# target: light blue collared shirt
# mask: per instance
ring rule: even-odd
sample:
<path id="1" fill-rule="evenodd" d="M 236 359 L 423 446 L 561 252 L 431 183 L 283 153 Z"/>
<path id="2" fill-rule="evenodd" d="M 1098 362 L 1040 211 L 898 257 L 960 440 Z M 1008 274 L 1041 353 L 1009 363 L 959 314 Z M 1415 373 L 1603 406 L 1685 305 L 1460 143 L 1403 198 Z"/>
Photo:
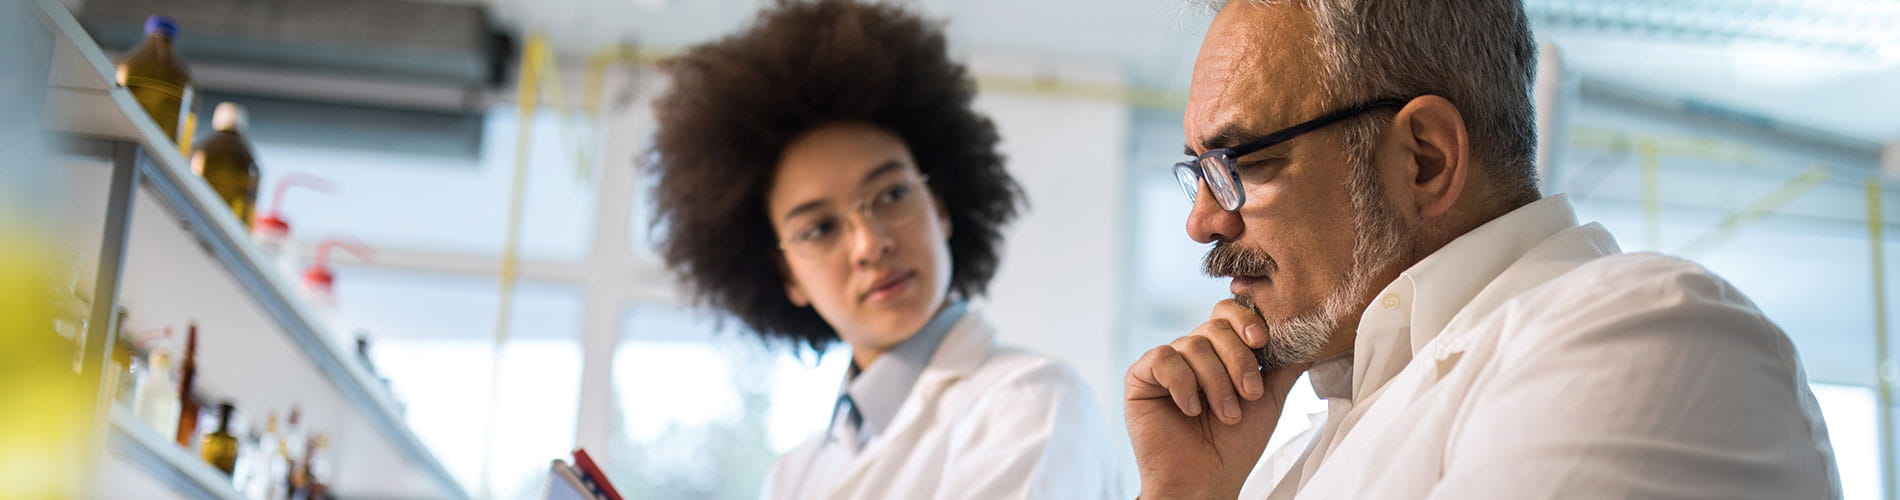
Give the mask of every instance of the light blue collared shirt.
<path id="1" fill-rule="evenodd" d="M 846 425 L 855 437 L 854 449 L 860 449 L 891 423 L 936 350 L 951 329 L 966 313 L 966 303 L 960 300 L 951 300 L 925 325 L 914 335 L 877 358 L 867 370 L 852 363 L 842 384 L 827 436 L 834 436 L 839 425 Z"/>

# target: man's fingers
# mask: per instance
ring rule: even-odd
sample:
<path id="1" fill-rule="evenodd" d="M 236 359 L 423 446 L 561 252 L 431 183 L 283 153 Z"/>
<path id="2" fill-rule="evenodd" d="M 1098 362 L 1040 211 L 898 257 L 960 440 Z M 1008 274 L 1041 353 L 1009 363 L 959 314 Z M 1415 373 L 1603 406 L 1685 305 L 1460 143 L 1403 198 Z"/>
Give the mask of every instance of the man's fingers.
<path id="1" fill-rule="evenodd" d="M 1220 420 L 1229 424 L 1238 423 L 1241 417 L 1240 400 L 1225 363 L 1208 336 L 1198 333 L 1180 338 L 1171 344 L 1191 368 L 1209 407 Z M 1214 335 L 1232 335 L 1229 331 Z M 1201 332 L 1205 332 L 1209 326 L 1204 325 Z"/>
<path id="2" fill-rule="evenodd" d="M 1216 417 L 1228 424 L 1238 423 L 1242 417 L 1242 400 L 1259 400 L 1269 393 L 1269 385 L 1260 369 L 1256 349 L 1262 348 L 1269 342 L 1264 320 L 1251 309 L 1232 300 L 1223 300 L 1216 305 L 1210 319 L 1192 334 L 1151 350 L 1129 370 L 1127 396 L 1129 401 L 1170 397 L 1187 416 L 1199 416 L 1203 410 L 1212 411 Z"/>
<path id="3" fill-rule="evenodd" d="M 1130 400 L 1151 399 L 1164 396 L 1171 397 L 1177 406 L 1188 416 L 1199 416 L 1203 410 L 1199 393 L 1200 389 L 1193 371 L 1185 359 L 1170 345 L 1162 345 L 1148 351 L 1129 371 L 1130 381 L 1126 398 Z"/>
<path id="4" fill-rule="evenodd" d="M 1221 360 L 1233 386 L 1238 388 L 1240 397 L 1250 400 L 1258 399 L 1267 392 L 1255 353 L 1226 322 L 1215 320 L 1207 323 L 1197 333 L 1208 339 Z"/>
<path id="5" fill-rule="evenodd" d="M 1264 320 L 1256 311 L 1245 306 L 1232 299 L 1226 299 L 1217 303 L 1210 315 L 1210 320 L 1225 320 L 1244 342 L 1248 346 L 1252 348 L 1264 348 L 1268 342 L 1268 330 Z"/>

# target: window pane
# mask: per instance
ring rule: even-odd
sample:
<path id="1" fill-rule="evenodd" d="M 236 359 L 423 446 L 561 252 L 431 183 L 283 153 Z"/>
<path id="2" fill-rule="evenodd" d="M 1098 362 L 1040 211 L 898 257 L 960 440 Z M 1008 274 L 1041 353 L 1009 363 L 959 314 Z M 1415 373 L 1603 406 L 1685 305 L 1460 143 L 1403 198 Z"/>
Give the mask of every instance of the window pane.
<path id="1" fill-rule="evenodd" d="M 405 403 L 407 423 L 465 489 L 477 497 L 530 500 L 541 498 L 549 460 L 567 455 L 573 444 L 579 393 L 581 355 L 578 341 L 583 303 L 579 289 L 565 284 L 523 281 L 516 288 L 508 340 L 499 351 L 495 350 L 493 325 L 497 303 L 496 283 L 493 277 L 449 275 L 351 267 L 337 271 L 338 307 L 372 337 L 371 359 L 398 399 Z"/>
<path id="2" fill-rule="evenodd" d="M 1882 497 L 1882 479 L 1879 466 L 1879 435 L 1876 412 L 1877 404 L 1874 390 L 1867 387 L 1825 384 L 1812 384 L 1811 388 L 1823 413 L 1839 471 L 1844 500 L 1874 500 Z"/>
<path id="3" fill-rule="evenodd" d="M 614 354 L 614 417 L 606 462 L 622 491 L 641 491 L 654 499 L 755 499 L 772 461 L 825 426 L 848 357 L 840 350 L 814 364 L 809 353 L 801 361 L 785 349 L 766 349 L 756 337 L 736 331 L 715 332 L 714 320 L 703 313 L 674 306 L 643 304 L 628 309 L 622 316 L 621 341 Z"/>
<path id="4" fill-rule="evenodd" d="M 319 141 L 254 141 L 263 175 L 259 193 L 259 213 L 269 208 L 271 195 L 278 181 L 289 173 L 302 173 L 330 180 L 336 188 L 333 195 L 302 191 L 288 197 L 284 212 L 296 239 L 315 240 L 337 233 L 349 234 L 372 245 L 482 255 L 499 255 L 504 239 L 516 150 L 517 116 L 511 105 L 497 108 L 486 117 L 478 158 L 326 146 Z M 592 136 L 589 128 L 572 124 L 562 115 L 546 112 L 536 115 L 524 198 L 521 240 L 523 255 L 541 258 L 580 258 L 590 245 L 596 194 L 593 177 L 583 177 L 577 163 L 592 146 L 579 139 Z"/>
<path id="5" fill-rule="evenodd" d="M 1836 152 L 1791 138 L 1711 127 L 1690 117 L 1603 101 L 1585 100 L 1570 117 L 1572 125 L 1556 170 L 1565 181 L 1555 190 L 1570 194 L 1581 221 L 1598 221 L 1615 234 L 1624 251 L 1656 251 L 1691 258 L 1732 282 L 1763 310 L 1792 340 L 1812 381 L 1865 386 L 1874 383 L 1872 269 L 1864 178 L 1866 170 Z M 1803 175 L 1821 172 L 1819 182 L 1802 184 Z"/>

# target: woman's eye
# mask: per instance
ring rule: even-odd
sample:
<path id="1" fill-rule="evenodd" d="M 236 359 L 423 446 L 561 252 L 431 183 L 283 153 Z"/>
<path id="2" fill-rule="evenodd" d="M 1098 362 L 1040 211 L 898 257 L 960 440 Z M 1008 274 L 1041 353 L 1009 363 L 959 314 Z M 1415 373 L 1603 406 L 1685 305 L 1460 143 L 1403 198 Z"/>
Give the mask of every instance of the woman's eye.
<path id="1" fill-rule="evenodd" d="M 797 234 L 795 238 L 801 241 L 813 241 L 822 239 L 831 234 L 835 228 L 835 222 L 830 220 L 824 220 L 811 224 Z"/>
<path id="2" fill-rule="evenodd" d="M 888 204 L 897 202 L 902 200 L 909 196 L 911 188 L 905 184 L 897 184 L 886 189 L 876 200 L 883 204 Z"/>

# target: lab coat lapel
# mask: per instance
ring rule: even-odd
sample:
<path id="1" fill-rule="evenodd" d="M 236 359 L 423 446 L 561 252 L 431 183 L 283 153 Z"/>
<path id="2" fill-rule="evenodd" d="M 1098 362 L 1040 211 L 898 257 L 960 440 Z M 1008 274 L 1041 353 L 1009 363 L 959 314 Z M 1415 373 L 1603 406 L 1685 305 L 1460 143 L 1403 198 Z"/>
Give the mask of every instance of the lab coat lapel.
<path id="1" fill-rule="evenodd" d="M 874 439 L 846 466 L 849 471 L 824 498 L 838 498 L 861 482 L 871 466 L 885 460 L 890 453 L 908 451 L 910 443 L 918 442 L 918 434 L 927 431 L 930 424 L 940 420 L 939 413 L 947 401 L 944 395 L 958 381 L 975 372 L 990 355 L 994 342 L 993 329 L 974 310 L 964 315 L 945 337 L 887 429 Z"/>

